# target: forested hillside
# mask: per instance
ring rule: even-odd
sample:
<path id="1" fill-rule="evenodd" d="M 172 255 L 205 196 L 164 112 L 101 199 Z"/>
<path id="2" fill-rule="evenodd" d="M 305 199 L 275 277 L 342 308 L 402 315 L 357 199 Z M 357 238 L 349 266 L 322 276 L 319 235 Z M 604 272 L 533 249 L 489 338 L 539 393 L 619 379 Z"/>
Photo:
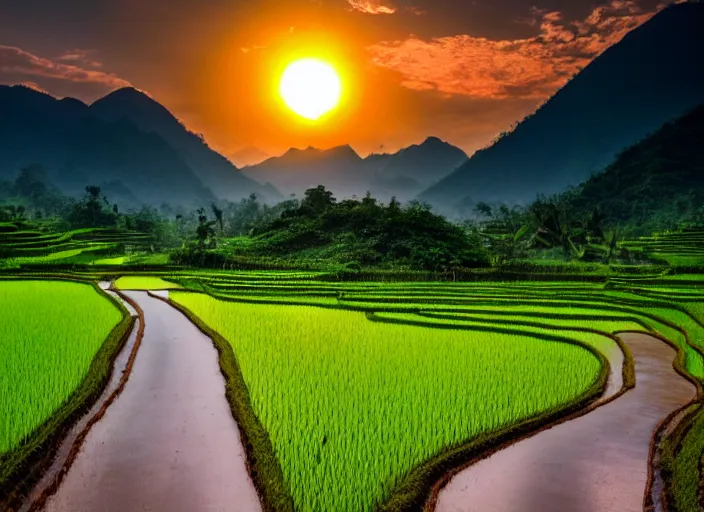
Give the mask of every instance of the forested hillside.
<path id="1" fill-rule="evenodd" d="M 587 212 L 598 209 L 608 225 L 643 233 L 672 228 L 680 223 L 704 218 L 704 104 L 679 119 L 666 124 L 652 135 L 622 152 L 615 161 L 602 172 L 592 177 L 583 184 L 565 195 L 568 205 L 576 212 Z"/>

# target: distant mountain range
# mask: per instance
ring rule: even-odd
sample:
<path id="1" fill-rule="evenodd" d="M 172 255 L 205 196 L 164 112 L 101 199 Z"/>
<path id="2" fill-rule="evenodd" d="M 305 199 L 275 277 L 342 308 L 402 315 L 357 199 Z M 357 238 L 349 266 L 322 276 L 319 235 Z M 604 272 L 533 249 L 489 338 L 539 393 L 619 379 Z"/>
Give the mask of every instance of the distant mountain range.
<path id="1" fill-rule="evenodd" d="M 232 162 L 239 167 L 245 167 L 245 166 L 258 164 L 273 156 L 255 147 L 251 147 L 247 146 L 239 149 L 230 154 L 229 157 Z"/>
<path id="2" fill-rule="evenodd" d="M 463 165 L 418 197 L 445 211 L 458 206 L 468 206 L 478 201 L 514 203 L 531 201 L 539 194 L 557 193 L 569 186 L 578 184 L 613 161 L 616 154 L 640 140 L 666 122 L 680 116 L 704 101 L 704 3 L 681 3 L 669 6 L 607 50 L 576 76 L 535 113 L 490 147 L 475 154 Z"/>
<path id="3" fill-rule="evenodd" d="M 422 190 L 446 176 L 467 160 L 467 155 L 460 149 L 435 137 L 429 137 L 423 143 L 411 146 L 393 154 L 373 154 L 363 159 L 348 145 L 323 150 L 310 147 L 306 149 L 291 149 L 281 156 L 270 158 L 259 164 L 242 168 L 242 173 L 261 183 L 270 183 L 283 193 L 300 195 L 308 188 L 323 184 L 339 198 L 364 195 L 368 190 L 375 197 L 386 200 L 395 195 L 400 200 L 411 199 Z"/>
<path id="4" fill-rule="evenodd" d="M 254 193 L 268 200 L 281 199 L 281 195 L 271 186 L 265 187 L 243 176 L 232 163 L 208 147 L 202 139 L 189 131 L 164 107 L 143 93 L 131 88 L 119 89 L 89 106 L 75 99 L 67 98 L 59 100 L 49 95 L 21 86 L 0 86 L 0 178 L 12 179 L 22 167 L 35 163 L 44 166 L 51 182 L 70 195 L 80 193 L 86 185 L 100 185 L 106 193 L 113 193 L 111 199 L 132 205 L 136 203 L 184 205 L 206 205 L 217 198 L 236 200 Z"/>

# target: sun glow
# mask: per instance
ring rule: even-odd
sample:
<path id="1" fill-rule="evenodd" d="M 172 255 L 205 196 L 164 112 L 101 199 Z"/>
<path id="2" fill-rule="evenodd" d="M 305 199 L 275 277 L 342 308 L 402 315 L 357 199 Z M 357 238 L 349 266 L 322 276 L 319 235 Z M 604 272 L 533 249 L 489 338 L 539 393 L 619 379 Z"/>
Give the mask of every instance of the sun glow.
<path id="1" fill-rule="evenodd" d="M 287 106 L 295 113 L 309 120 L 316 120 L 336 107 L 339 102 L 342 88 L 340 78 L 336 70 L 329 64 L 320 60 L 309 58 L 305 58 L 293 62 L 287 66 L 282 75 L 279 85 L 279 94 Z"/>

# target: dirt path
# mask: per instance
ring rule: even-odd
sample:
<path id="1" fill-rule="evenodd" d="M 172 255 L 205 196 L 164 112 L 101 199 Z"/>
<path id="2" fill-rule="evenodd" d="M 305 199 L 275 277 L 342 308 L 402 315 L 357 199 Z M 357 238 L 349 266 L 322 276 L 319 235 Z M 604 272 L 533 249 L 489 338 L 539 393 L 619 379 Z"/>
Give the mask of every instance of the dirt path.
<path id="1" fill-rule="evenodd" d="M 108 409 L 103 419 L 94 425 L 58 491 L 48 501 L 44 510 L 54 512 L 109 511 L 241 511 L 261 511 L 258 496 L 247 472 L 238 430 L 224 395 L 225 384 L 217 363 L 217 354 L 210 339 L 205 336 L 179 312 L 165 303 L 142 292 L 125 292 L 144 310 L 146 329 L 131 375 L 122 393 Z"/>
<path id="2" fill-rule="evenodd" d="M 636 387 L 614 401 L 598 408 L 585 416 L 563 423 L 517 443 L 458 473 L 439 494 L 436 512 L 480 511 L 505 512 L 565 512 L 621 512 L 642 511 L 647 482 L 650 441 L 658 425 L 674 410 L 687 403 L 695 394 L 695 388 L 672 369 L 675 351 L 663 342 L 644 334 L 622 334 L 621 337 L 631 350 L 635 359 Z"/>

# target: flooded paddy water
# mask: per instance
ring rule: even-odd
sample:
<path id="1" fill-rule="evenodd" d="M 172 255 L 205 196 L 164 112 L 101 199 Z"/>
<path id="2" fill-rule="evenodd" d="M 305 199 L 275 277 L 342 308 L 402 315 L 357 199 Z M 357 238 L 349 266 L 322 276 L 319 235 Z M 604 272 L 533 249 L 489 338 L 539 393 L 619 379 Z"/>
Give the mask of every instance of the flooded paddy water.
<path id="1" fill-rule="evenodd" d="M 690 401 L 695 395 L 695 387 L 675 372 L 672 365 L 676 352 L 662 341 L 644 334 L 629 333 L 619 335 L 630 349 L 635 359 L 636 387 L 614 400 L 585 415 L 555 426 L 514 444 L 457 473 L 439 493 L 435 510 L 439 512 L 468 512 L 472 511 L 521 512 L 539 511 L 544 512 L 629 512 L 642 511 L 648 478 L 649 454 L 651 438 L 661 422 L 672 412 Z"/>
<path id="2" fill-rule="evenodd" d="M 225 396 L 225 383 L 217 362 L 217 353 L 211 341 L 179 312 L 167 304 L 142 292 L 124 292 L 144 310 L 146 329 L 131 375 L 122 393 L 108 409 L 103 419 L 93 426 L 57 492 L 47 502 L 44 510 L 54 512 L 147 510 L 151 511 L 236 510 L 245 512 L 262 510 L 258 497 L 247 471 L 238 429 Z"/>

